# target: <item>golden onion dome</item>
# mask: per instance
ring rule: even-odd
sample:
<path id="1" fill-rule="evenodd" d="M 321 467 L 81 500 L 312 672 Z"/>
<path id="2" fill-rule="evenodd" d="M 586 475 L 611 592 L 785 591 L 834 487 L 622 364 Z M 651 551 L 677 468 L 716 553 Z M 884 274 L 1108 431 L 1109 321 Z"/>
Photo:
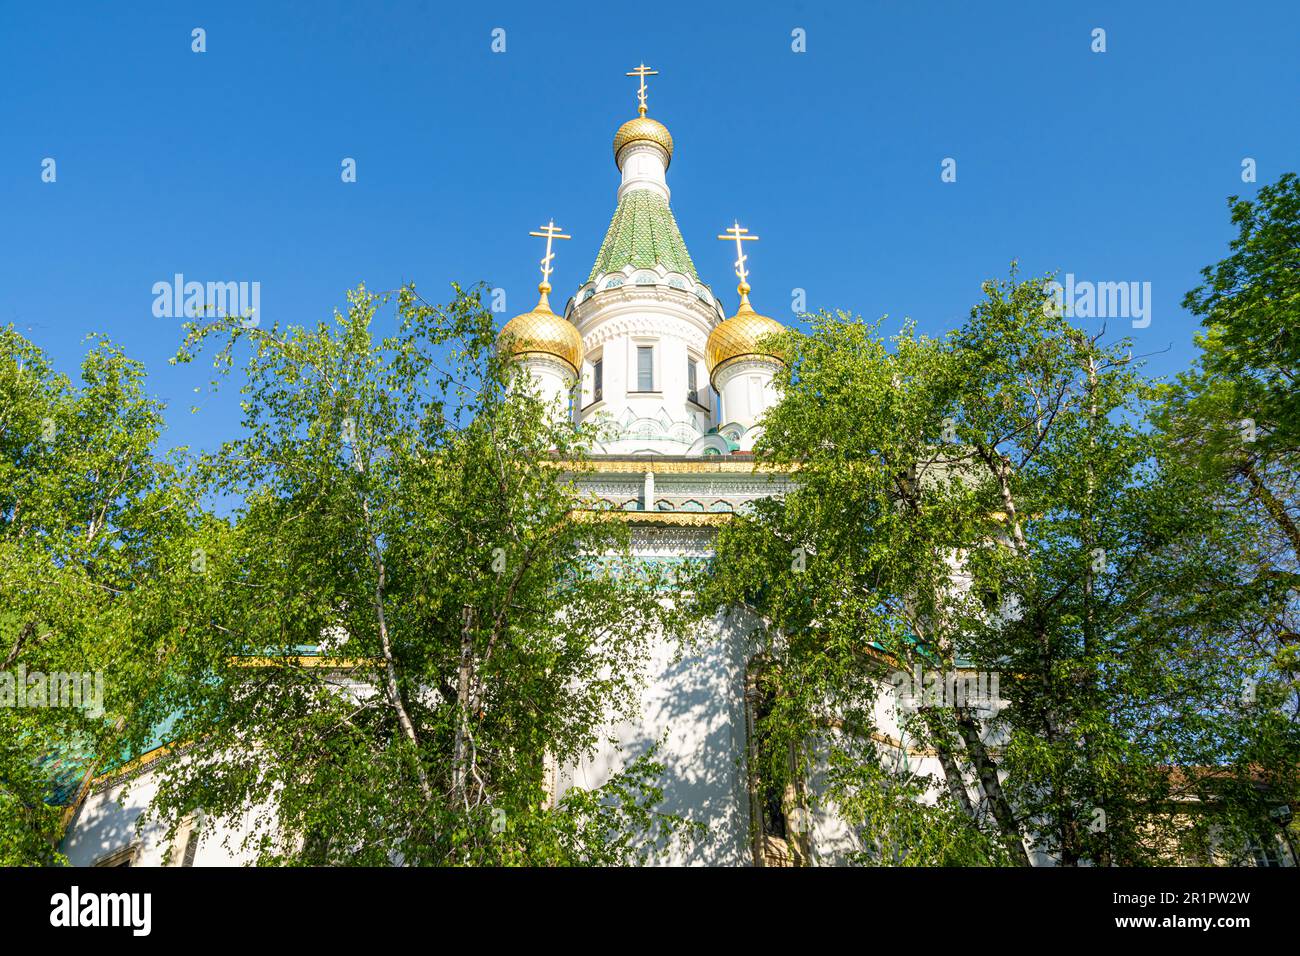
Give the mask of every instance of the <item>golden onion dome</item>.
<path id="1" fill-rule="evenodd" d="M 504 326 L 498 336 L 498 346 L 514 357 L 522 357 L 532 354 L 542 354 L 563 360 L 577 376 L 581 367 L 583 348 L 580 334 L 570 322 L 550 311 L 547 295 L 551 288 L 547 282 L 538 286 L 541 294 L 538 304 L 533 310 L 514 317 Z"/>
<path id="2" fill-rule="evenodd" d="M 618 129 L 613 142 L 614 155 L 617 164 L 619 154 L 624 147 L 634 142 L 650 142 L 658 145 L 666 151 L 668 157 L 665 168 L 670 164 L 673 150 L 673 141 L 668 129 L 662 124 L 643 115 L 626 122 Z"/>
<path id="3" fill-rule="evenodd" d="M 741 300 L 737 313 L 714 328 L 706 342 L 705 359 L 711 382 L 717 371 L 732 362 L 744 358 L 774 359 L 782 362 L 784 358 L 769 345 L 759 346 L 762 339 L 784 332 L 784 327 L 774 319 L 759 314 L 752 309 L 748 299 L 748 284 L 740 285 Z"/>

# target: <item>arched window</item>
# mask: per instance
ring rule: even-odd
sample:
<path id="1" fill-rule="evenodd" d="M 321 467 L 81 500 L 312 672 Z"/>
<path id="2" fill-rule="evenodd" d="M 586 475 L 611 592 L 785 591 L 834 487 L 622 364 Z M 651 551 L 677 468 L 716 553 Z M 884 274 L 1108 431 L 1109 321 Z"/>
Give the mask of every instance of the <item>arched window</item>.
<path id="1" fill-rule="evenodd" d="M 746 683 L 747 767 L 750 814 L 751 852 L 755 866 L 785 866 L 806 865 L 809 854 L 808 838 L 795 823 L 804 802 L 798 780 L 794 747 L 781 739 L 770 724 L 777 700 L 778 691 L 773 663 L 764 655 L 755 655 L 748 666 Z"/>

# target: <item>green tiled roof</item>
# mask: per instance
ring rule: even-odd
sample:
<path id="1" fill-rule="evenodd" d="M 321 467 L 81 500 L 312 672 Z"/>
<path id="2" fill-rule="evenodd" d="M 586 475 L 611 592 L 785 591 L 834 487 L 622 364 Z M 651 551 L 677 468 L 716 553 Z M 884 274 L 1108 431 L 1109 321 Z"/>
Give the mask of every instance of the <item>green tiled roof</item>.
<path id="1" fill-rule="evenodd" d="M 588 279 L 592 281 L 599 275 L 620 270 L 629 264 L 637 268 L 649 268 L 659 265 L 670 271 L 679 272 L 698 282 L 698 277 L 683 239 L 667 201 L 654 192 L 639 189 L 627 192 L 619 202 Z"/>

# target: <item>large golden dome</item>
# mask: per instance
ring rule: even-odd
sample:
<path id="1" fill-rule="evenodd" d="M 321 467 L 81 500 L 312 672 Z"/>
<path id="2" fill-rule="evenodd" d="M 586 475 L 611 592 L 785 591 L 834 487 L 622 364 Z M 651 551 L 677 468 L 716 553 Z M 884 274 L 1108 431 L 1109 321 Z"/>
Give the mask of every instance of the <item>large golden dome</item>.
<path id="1" fill-rule="evenodd" d="M 742 292 L 741 302 L 736 314 L 715 327 L 707 340 L 705 352 L 706 365 L 711 379 L 719 369 L 734 361 L 744 358 L 767 358 L 782 361 L 783 357 L 769 346 L 760 347 L 760 342 L 763 338 L 779 334 L 786 330 L 779 322 L 755 312 L 750 305 L 746 294 Z"/>
<path id="2" fill-rule="evenodd" d="M 541 297 L 538 304 L 532 311 L 516 316 L 508 322 L 498 335 L 498 345 L 512 356 L 521 357 L 531 354 L 544 354 L 563 360 L 577 377 L 581 367 L 583 349 L 581 337 L 575 327 L 565 319 L 553 313 L 548 304 L 547 294 L 550 290 L 549 285 L 543 283 Z"/>
<path id="3" fill-rule="evenodd" d="M 655 120 L 642 115 L 623 124 L 618 130 L 614 138 L 613 147 L 616 164 L 621 150 L 630 143 L 641 141 L 655 143 L 664 149 L 668 156 L 665 168 L 670 164 L 673 148 L 672 138 L 667 128 Z"/>

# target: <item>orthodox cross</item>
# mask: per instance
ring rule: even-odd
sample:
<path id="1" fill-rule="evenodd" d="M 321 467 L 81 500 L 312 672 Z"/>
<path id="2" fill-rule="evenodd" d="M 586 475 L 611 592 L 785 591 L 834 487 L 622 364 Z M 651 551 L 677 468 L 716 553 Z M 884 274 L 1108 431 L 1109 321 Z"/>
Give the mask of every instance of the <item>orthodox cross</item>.
<path id="1" fill-rule="evenodd" d="M 720 235 L 716 238 L 725 241 L 735 241 L 738 257 L 735 263 L 735 272 L 743 287 L 742 295 L 749 290 L 747 280 L 748 272 L 743 264 L 748 260 L 743 251 L 743 241 L 757 241 L 759 237 L 749 234 L 748 228 L 740 227 L 737 220 L 734 225 L 726 230 L 724 235 Z"/>
<path id="2" fill-rule="evenodd" d="M 547 225 L 540 227 L 540 231 L 530 231 L 529 236 L 546 238 L 546 254 L 541 261 L 542 283 L 549 291 L 549 276 L 553 271 L 550 264 L 555 257 L 551 247 L 554 239 L 569 240 L 571 236 L 562 234 L 559 227 L 555 225 L 552 218 Z"/>
<path id="3" fill-rule="evenodd" d="M 640 116 L 645 117 L 647 110 L 647 87 L 645 81 L 645 77 L 653 75 L 659 75 L 657 71 L 647 68 L 643 62 L 634 70 L 625 74 L 628 76 L 638 76 L 640 79 L 640 84 L 638 92 L 639 102 L 639 112 Z"/>

